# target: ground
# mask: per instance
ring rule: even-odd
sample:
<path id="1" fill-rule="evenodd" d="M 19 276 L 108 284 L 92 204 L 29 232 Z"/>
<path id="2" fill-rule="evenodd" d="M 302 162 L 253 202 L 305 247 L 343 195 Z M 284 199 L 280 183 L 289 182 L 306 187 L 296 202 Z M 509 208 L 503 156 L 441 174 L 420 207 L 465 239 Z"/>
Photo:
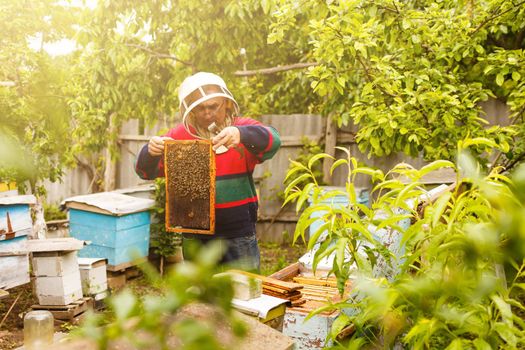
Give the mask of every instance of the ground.
<path id="1" fill-rule="evenodd" d="M 23 315 L 29 310 L 30 306 L 36 303 L 36 298 L 33 294 L 31 283 L 8 290 L 10 294 L 7 298 L 0 300 L 0 350 L 9 349 L 15 349 L 23 344 Z M 271 243 L 260 243 L 261 257 L 261 274 L 268 275 L 283 268 L 288 265 L 297 261 L 299 257 L 305 253 L 305 247 L 301 245 L 297 246 L 282 245 Z M 145 278 L 138 278 L 130 281 L 130 286 L 138 295 L 143 295 L 148 293 L 148 286 Z M 70 325 L 67 324 L 61 327 L 57 326 L 55 331 L 63 331 L 67 332 Z"/>

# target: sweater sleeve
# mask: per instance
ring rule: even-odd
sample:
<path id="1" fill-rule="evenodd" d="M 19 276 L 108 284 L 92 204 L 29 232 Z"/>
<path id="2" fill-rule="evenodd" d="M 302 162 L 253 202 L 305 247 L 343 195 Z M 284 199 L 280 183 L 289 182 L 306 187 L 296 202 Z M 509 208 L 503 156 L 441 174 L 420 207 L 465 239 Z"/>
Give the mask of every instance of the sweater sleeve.
<path id="1" fill-rule="evenodd" d="M 240 133 L 240 140 L 247 150 L 256 156 L 261 161 L 269 159 L 273 157 L 280 147 L 281 143 L 279 133 L 272 127 L 261 125 L 238 125 L 237 127 Z"/>
<path id="2" fill-rule="evenodd" d="M 148 145 L 146 144 L 142 148 L 137 157 L 135 164 L 135 171 L 140 178 L 147 180 L 155 179 L 160 173 L 159 169 L 160 169 L 161 156 L 151 156 L 148 151 Z"/>

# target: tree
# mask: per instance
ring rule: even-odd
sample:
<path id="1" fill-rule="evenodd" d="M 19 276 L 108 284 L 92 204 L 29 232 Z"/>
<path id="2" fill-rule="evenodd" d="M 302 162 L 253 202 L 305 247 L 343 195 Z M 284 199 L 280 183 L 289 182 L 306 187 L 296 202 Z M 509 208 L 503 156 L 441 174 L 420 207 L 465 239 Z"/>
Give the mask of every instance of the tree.
<path id="1" fill-rule="evenodd" d="M 413 156 L 422 153 L 428 159 L 453 159 L 456 142 L 466 137 L 488 137 L 503 146 L 507 158 L 501 162 L 507 166 L 512 166 L 523 159 L 524 74 L 523 55 L 525 26 L 523 2 L 503 1 L 404 1 L 328 1 L 322 5 L 315 1 L 303 1 L 300 5 L 295 1 L 275 1 L 274 21 L 270 38 L 282 42 L 289 32 L 297 32 L 297 25 L 307 29 L 309 48 L 305 55 L 319 64 L 309 70 L 313 90 L 321 96 L 327 96 L 324 108 L 337 112 L 335 117 L 340 126 L 352 121 L 359 126 L 357 141 L 360 149 L 372 156 L 381 156 L 401 151 Z M 498 98 L 510 107 L 512 128 L 495 126 L 487 127 L 479 103 L 491 97 Z"/>
<path id="2" fill-rule="evenodd" d="M 66 21 L 65 9 L 51 1 L 35 1 L 29 4 L 17 1 L 3 2 L 0 18 L 3 34 L 0 43 L 3 49 L 0 55 L 0 80 L 6 82 L 0 88 L 0 113 L 2 120 L 0 124 L 0 132 L 3 146 L 10 145 L 9 151 L 17 156 L 10 160 L 7 153 L 1 160 L 0 177 L 4 180 L 16 180 L 21 187 L 27 179 L 33 193 L 42 193 L 43 188 L 38 186 L 40 180 L 45 179 L 55 181 L 62 175 L 62 166 L 70 161 L 69 150 L 71 146 L 69 114 L 63 88 L 67 75 L 68 64 L 65 60 L 52 58 L 41 48 L 37 50 L 30 47 L 30 38 L 42 37 L 42 44 L 46 40 L 54 41 L 65 36 L 68 32 L 70 23 Z"/>

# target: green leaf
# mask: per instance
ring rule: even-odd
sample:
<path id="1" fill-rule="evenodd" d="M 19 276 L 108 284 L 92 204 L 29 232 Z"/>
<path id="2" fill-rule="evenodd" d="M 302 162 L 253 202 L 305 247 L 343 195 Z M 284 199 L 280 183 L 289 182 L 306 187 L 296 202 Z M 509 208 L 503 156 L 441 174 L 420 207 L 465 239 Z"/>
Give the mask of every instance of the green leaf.
<path id="1" fill-rule="evenodd" d="M 510 305 L 506 302 L 501 297 L 497 295 L 492 295 L 491 299 L 495 304 L 497 308 L 500 312 L 503 319 L 506 324 L 511 325 L 512 323 L 512 311 Z"/>
<path id="2" fill-rule="evenodd" d="M 300 196 L 297 201 L 296 208 L 296 212 L 299 212 L 301 209 L 304 203 L 311 195 L 311 189 L 316 185 L 312 183 L 308 183 L 304 188 Z"/>
<path id="3" fill-rule="evenodd" d="M 505 323 L 497 322 L 497 323 L 493 325 L 493 328 L 504 341 L 509 345 L 513 347 L 515 347 L 517 343 L 517 339 L 516 336 L 513 331 L 511 326 Z"/>
<path id="4" fill-rule="evenodd" d="M 504 75 L 500 73 L 496 76 L 496 83 L 498 86 L 502 86 L 505 80 Z"/>
<path id="5" fill-rule="evenodd" d="M 341 238 L 337 240 L 336 245 L 336 254 L 335 259 L 337 266 L 341 269 L 343 266 L 345 259 L 345 252 L 347 247 L 348 239 L 349 238 Z"/>
<path id="6" fill-rule="evenodd" d="M 301 196 L 303 192 L 301 191 L 297 191 L 290 194 L 287 194 L 285 200 L 282 205 L 282 207 L 283 207 L 290 202 L 291 202 L 297 198 L 297 197 Z"/>
<path id="7" fill-rule="evenodd" d="M 111 306 L 115 313 L 117 319 L 121 321 L 125 320 L 131 316 L 134 309 L 137 304 L 137 298 L 127 289 L 122 292 L 118 294 L 111 299 Z"/>
<path id="8" fill-rule="evenodd" d="M 433 208 L 432 215 L 432 227 L 435 227 L 442 218 L 444 213 L 448 206 L 450 198 L 452 197 L 452 193 L 448 192 L 446 192 L 438 198 L 432 207 Z"/>
<path id="9" fill-rule="evenodd" d="M 320 236 L 323 232 L 327 231 L 331 223 L 327 222 L 325 222 L 319 226 L 315 232 L 309 236 L 307 249 L 312 251 L 312 249 L 316 243 L 317 243 Z"/>
<path id="10" fill-rule="evenodd" d="M 340 313 L 339 315 L 333 323 L 331 329 L 331 336 L 334 340 L 335 339 L 337 335 L 341 332 L 341 330 L 351 323 L 351 321 L 349 317 L 344 313 Z"/>
<path id="11" fill-rule="evenodd" d="M 334 170 L 338 167 L 343 164 L 348 164 L 348 161 L 345 159 L 337 159 L 332 165 L 330 169 L 330 175 L 332 175 Z"/>
<path id="12" fill-rule="evenodd" d="M 306 173 L 308 174 L 303 174 L 290 182 L 284 191 L 285 195 L 286 194 L 293 188 L 302 181 L 313 177 L 312 176 L 310 173 Z"/>
<path id="13" fill-rule="evenodd" d="M 294 166 L 289 170 L 288 171 L 283 181 L 285 183 L 292 175 L 301 170 L 305 171 L 305 168 L 301 167 Z"/>
<path id="14" fill-rule="evenodd" d="M 423 176 L 435 170 L 447 167 L 454 169 L 455 169 L 455 166 L 452 162 L 444 160 L 438 160 L 426 165 L 419 170 L 419 175 Z"/>
<path id="15" fill-rule="evenodd" d="M 334 159 L 331 155 L 324 153 L 319 153 L 321 154 L 317 154 L 311 157 L 308 163 L 308 168 L 311 169 L 315 162 L 319 160 L 320 159 L 325 158 L 329 158 Z"/>
<path id="16" fill-rule="evenodd" d="M 462 339 L 455 339 L 444 349 L 447 350 L 464 350 L 462 342 L 463 343 Z"/>

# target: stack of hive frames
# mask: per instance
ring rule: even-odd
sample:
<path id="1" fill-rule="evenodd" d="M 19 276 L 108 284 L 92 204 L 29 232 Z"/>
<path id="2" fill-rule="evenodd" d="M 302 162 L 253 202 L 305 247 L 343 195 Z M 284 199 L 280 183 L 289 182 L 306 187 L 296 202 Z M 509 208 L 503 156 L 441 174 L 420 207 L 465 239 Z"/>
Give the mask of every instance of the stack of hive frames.
<path id="1" fill-rule="evenodd" d="M 211 146 L 211 142 L 206 140 L 169 140 L 165 142 L 164 163 L 166 182 L 166 230 L 170 232 L 178 232 L 202 234 L 213 234 L 215 230 L 215 175 L 216 171 L 214 154 Z"/>

